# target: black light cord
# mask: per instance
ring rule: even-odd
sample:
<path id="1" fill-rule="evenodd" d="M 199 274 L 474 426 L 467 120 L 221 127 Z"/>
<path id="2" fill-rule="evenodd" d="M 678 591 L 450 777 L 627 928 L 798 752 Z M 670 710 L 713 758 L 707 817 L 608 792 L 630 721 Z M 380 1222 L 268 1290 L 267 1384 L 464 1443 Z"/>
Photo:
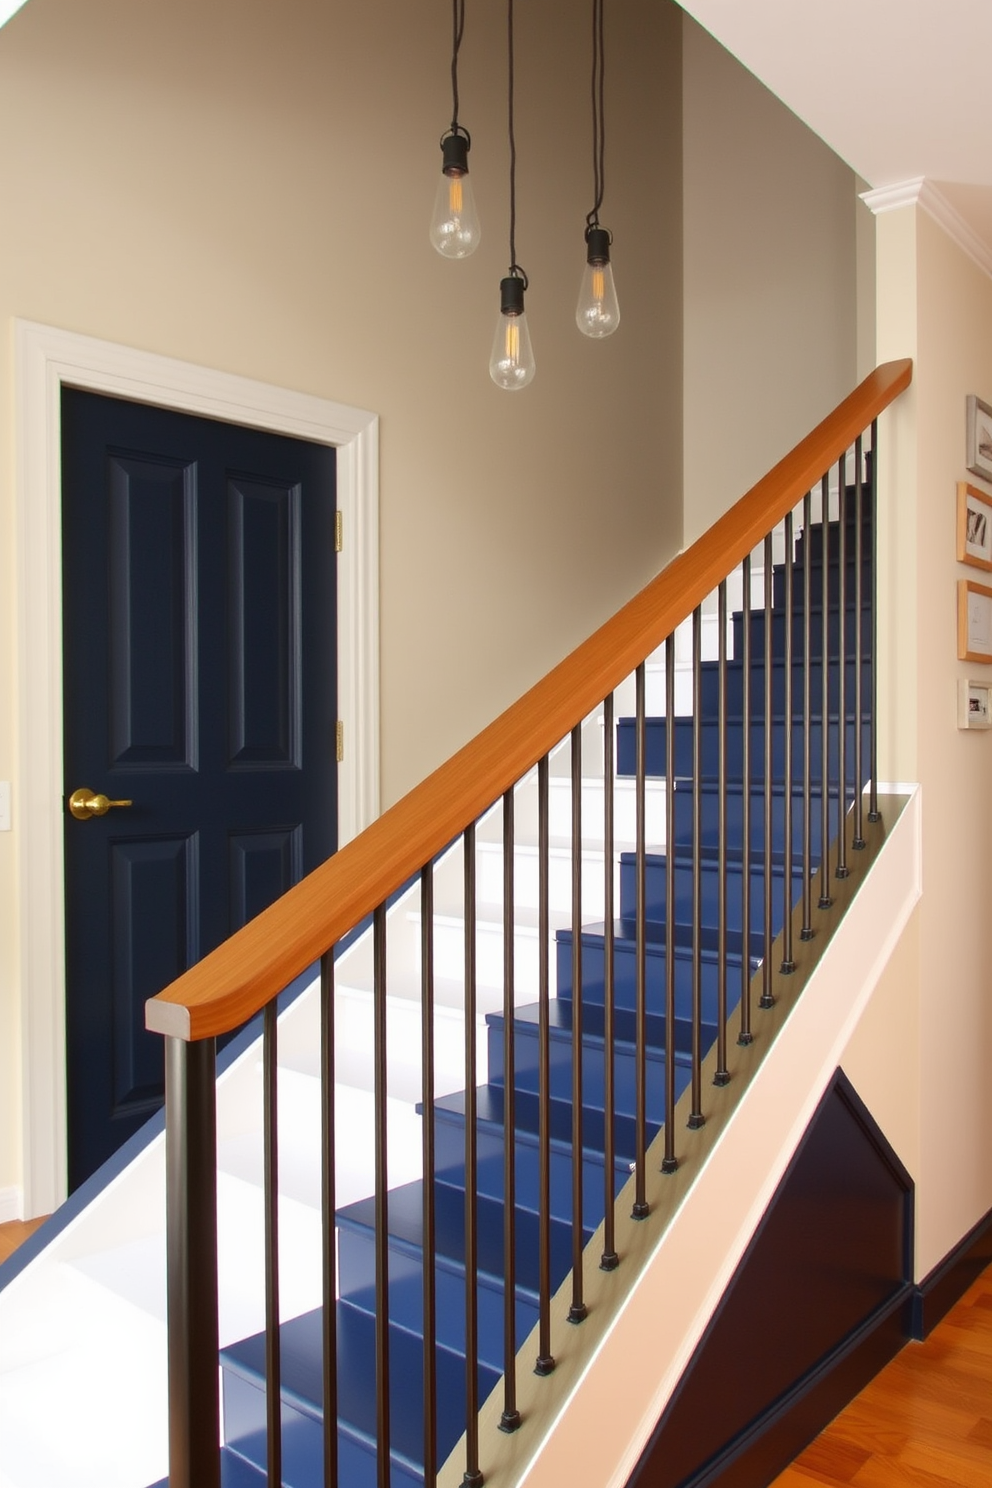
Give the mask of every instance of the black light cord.
<path id="1" fill-rule="evenodd" d="M 464 30 L 465 8 L 465 0 L 453 0 L 453 32 L 451 73 L 453 109 L 452 113 L 451 132 L 457 135 L 459 131 L 458 116 L 459 111 L 458 58 Z"/>
<path id="2" fill-rule="evenodd" d="M 510 262 L 509 273 L 513 275 L 520 273 L 516 261 L 515 237 L 516 227 L 516 150 L 514 120 L 514 95 L 515 89 L 514 66 L 514 0 L 508 0 L 508 127 L 510 160 L 509 183 L 510 200 L 509 237 Z"/>
<path id="3" fill-rule="evenodd" d="M 605 193 L 605 81 L 604 0 L 593 0 L 592 12 L 593 50 L 592 91 L 594 206 L 587 216 L 587 229 L 599 227 L 599 212 Z"/>

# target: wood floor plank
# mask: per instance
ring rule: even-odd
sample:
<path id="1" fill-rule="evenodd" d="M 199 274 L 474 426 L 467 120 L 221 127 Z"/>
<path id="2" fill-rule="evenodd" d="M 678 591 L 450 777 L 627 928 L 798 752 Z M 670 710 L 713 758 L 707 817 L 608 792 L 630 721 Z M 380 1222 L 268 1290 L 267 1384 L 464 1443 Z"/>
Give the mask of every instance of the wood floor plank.
<path id="1" fill-rule="evenodd" d="M 775 1481 L 771 1488 L 917 1488 L 992 1488 L 992 1271 L 989 1267 L 924 1343 L 910 1343 Z"/>
<path id="2" fill-rule="evenodd" d="M 21 1244 L 43 1224 L 45 1216 L 31 1221 L 10 1221 L 0 1225 L 0 1262 L 8 1259 Z"/>

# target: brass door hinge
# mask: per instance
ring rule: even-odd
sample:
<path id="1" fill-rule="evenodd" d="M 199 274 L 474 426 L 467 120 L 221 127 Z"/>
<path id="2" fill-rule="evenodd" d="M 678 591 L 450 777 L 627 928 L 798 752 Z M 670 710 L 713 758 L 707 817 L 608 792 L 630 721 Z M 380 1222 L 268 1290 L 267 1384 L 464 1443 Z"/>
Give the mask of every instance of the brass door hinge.
<path id="1" fill-rule="evenodd" d="M 344 726 L 343 721 L 338 720 L 336 724 L 336 761 L 339 763 L 344 760 Z"/>
<path id="2" fill-rule="evenodd" d="M 343 513 L 339 508 L 335 513 L 335 552 L 339 553 L 343 551 Z"/>

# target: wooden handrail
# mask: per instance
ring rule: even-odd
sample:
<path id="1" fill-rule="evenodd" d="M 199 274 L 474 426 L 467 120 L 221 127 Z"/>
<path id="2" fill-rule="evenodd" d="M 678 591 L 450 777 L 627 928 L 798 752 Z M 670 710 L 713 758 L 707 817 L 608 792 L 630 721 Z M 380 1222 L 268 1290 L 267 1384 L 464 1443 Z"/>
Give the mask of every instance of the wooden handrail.
<path id="1" fill-rule="evenodd" d="M 455 838 L 558 743 L 641 663 L 764 538 L 912 379 L 912 363 L 907 358 L 880 366 L 744 497 L 603 626 L 462 749 L 362 833 L 146 1005 L 147 1029 L 191 1041 L 222 1034 L 244 1023 Z"/>

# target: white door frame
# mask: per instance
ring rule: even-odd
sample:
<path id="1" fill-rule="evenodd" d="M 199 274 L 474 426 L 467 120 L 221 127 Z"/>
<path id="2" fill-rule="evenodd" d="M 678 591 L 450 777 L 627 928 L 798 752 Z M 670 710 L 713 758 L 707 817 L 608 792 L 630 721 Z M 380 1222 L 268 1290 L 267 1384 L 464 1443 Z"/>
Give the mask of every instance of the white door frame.
<path id="1" fill-rule="evenodd" d="M 50 1213 L 66 1196 L 65 1018 L 61 590 L 61 389 L 63 384 L 306 439 L 337 448 L 337 505 L 342 513 L 344 544 L 337 566 L 338 715 L 344 725 L 344 760 L 338 767 L 339 843 L 349 840 L 373 820 L 379 808 L 378 419 L 373 413 L 191 364 L 21 320 L 15 323 L 18 684 L 18 769 L 15 824 L 19 847 L 20 1005 L 22 1037 L 22 1164 L 25 1216 Z"/>

